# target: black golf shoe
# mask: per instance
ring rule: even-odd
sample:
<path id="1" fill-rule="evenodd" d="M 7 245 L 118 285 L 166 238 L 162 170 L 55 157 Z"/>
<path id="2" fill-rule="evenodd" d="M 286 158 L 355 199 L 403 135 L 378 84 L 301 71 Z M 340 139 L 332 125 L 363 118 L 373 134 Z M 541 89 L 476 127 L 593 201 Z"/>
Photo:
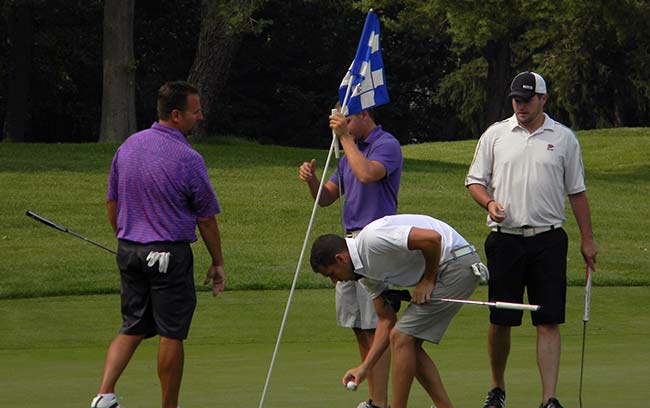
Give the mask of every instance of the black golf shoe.
<path id="1" fill-rule="evenodd" d="M 496 387 L 488 392 L 483 408 L 505 408 L 505 391 L 498 387 Z"/>
<path id="2" fill-rule="evenodd" d="M 549 398 L 547 402 L 540 405 L 540 408 L 563 408 L 562 406 L 556 398 L 552 397 L 550 398 Z"/>

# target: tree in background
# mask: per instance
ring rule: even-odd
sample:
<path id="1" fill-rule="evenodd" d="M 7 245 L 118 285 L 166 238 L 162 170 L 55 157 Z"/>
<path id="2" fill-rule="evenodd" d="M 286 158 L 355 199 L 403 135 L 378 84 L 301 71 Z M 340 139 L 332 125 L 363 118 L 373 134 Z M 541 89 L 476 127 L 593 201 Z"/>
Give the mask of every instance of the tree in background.
<path id="1" fill-rule="evenodd" d="M 465 139 L 478 136 L 491 122 L 505 117 L 510 111 L 506 95 L 510 79 L 519 71 L 536 70 L 546 77 L 551 94 L 548 112 L 574 129 L 619 126 L 650 126 L 650 3 L 642 0 L 514 0 L 477 2 L 466 0 L 298 0 L 289 2 L 276 0 L 158 0 L 135 1 L 134 26 L 134 58 L 128 65 L 135 74 L 135 105 L 138 128 L 148 127 L 155 118 L 156 91 L 165 80 L 189 79 L 199 83 L 208 113 L 203 135 L 232 134 L 252 138 L 261 142 L 298 146 L 328 146 L 332 138 L 327 129 L 327 115 L 337 96 L 336 90 L 352 59 L 368 8 L 372 6 L 381 19 L 383 54 L 391 103 L 377 109 L 380 122 L 403 142 Z M 24 142 L 93 142 L 99 139 L 102 101 L 102 15 L 107 0 L 0 0 L 2 19 L 8 23 L 0 27 L 0 54 L 0 119 L 24 118 Z M 16 55 L 11 30 L 28 28 L 16 20 L 15 5 L 31 4 L 32 40 L 21 34 L 16 38 L 25 41 Z M 30 67 L 16 71 L 22 79 L 10 79 L 10 72 L 18 63 Z M 124 138 L 131 131 L 115 132 Z M 121 110 L 122 119 L 131 108 Z"/>
<path id="2" fill-rule="evenodd" d="M 197 85 L 201 92 L 201 103 L 205 120 L 199 123 L 193 135 L 198 138 L 206 137 L 209 129 L 219 130 L 214 126 L 218 102 L 221 93 L 227 82 L 233 59 L 240 45 L 242 33 L 255 30 L 256 23 L 251 16 L 254 11 L 263 4 L 266 0 L 203 0 L 201 10 L 201 28 L 195 57 L 188 76 L 188 82 Z"/>
<path id="3" fill-rule="evenodd" d="M 31 40 L 25 42 L 26 48 L 16 57 L 9 57 L 7 52 L 7 60 L 0 62 L 0 68 L 16 63 L 16 58 L 25 58 L 30 66 L 21 71 L 21 75 L 28 76 L 29 86 L 19 95 L 26 99 L 27 108 L 21 112 L 25 119 L 24 142 L 65 142 L 96 141 L 101 103 L 101 28 L 102 6 L 99 0 L 72 2 L 68 0 L 20 0 L 30 6 L 32 33 Z M 15 21 L 15 15 L 8 12 L 4 14 L 9 24 L 23 24 Z M 9 106 L 0 102 L 0 118 L 5 118 Z M 20 2 L 13 0 L 4 1 L 3 12 Z M 12 84 L 6 72 L 1 78 L 7 79 L 0 86 L 9 88 Z"/>
<path id="4" fill-rule="evenodd" d="M 548 45 L 532 57 L 540 69 L 549 79 L 549 84 L 552 88 L 551 107 L 559 115 L 564 115 L 567 122 L 576 129 L 647 125 L 650 114 L 650 75 L 650 4 L 644 1 L 628 0 L 623 1 L 601 0 L 586 3 L 578 0 L 566 0 L 561 3 L 563 14 L 551 9 L 546 10 L 554 30 L 532 30 L 525 33 L 526 38 L 538 37 Z"/>
<path id="5" fill-rule="evenodd" d="M 133 47 L 134 0 L 105 0 L 104 8 L 103 57 L 103 83 L 101 123 L 99 141 L 105 142 L 112 141 L 122 141 L 136 131 L 135 93 L 135 62 Z"/>
<path id="6" fill-rule="evenodd" d="M 209 130 L 221 133 L 241 135 L 267 143 L 300 146 L 319 146 L 332 138 L 327 123 L 327 117 L 338 97 L 338 86 L 352 60 L 366 15 L 353 10 L 348 0 L 335 0 L 324 2 L 302 0 L 289 2 L 267 1 L 252 16 L 256 21 L 265 21 L 257 30 L 243 34 L 241 45 L 234 59 L 229 81 L 222 95 L 218 114 L 211 116 L 217 123 Z"/>
<path id="7" fill-rule="evenodd" d="M 158 90 L 164 81 L 186 80 L 194 59 L 198 42 L 201 19 L 201 3 L 195 0 L 136 0 L 135 5 L 134 42 L 134 52 L 136 60 L 136 112 L 138 129 L 148 128 L 157 119 L 156 103 Z"/>
<path id="8" fill-rule="evenodd" d="M 409 2 L 406 8 L 403 1 L 393 0 L 385 0 L 378 3 L 365 1 L 356 7 L 360 12 L 364 12 L 374 5 L 383 25 L 382 38 L 383 55 L 391 99 L 391 103 L 381 107 L 382 122 L 404 143 L 437 140 L 452 140 L 467 134 L 467 129 L 457 117 L 455 111 L 437 102 L 436 96 L 444 78 L 456 69 L 456 59 L 451 47 L 452 43 L 445 14 L 436 10 L 427 2 Z"/>
<path id="9" fill-rule="evenodd" d="M 30 79 L 32 59 L 33 24 L 32 10 L 34 6 L 32 0 L 17 0 L 2 6 L 7 12 L 7 42 L 9 50 L 8 55 L 8 71 L 6 113 L 4 117 L 3 135 L 2 141 L 21 142 L 25 140 L 25 132 L 31 110 L 29 98 L 30 88 Z"/>

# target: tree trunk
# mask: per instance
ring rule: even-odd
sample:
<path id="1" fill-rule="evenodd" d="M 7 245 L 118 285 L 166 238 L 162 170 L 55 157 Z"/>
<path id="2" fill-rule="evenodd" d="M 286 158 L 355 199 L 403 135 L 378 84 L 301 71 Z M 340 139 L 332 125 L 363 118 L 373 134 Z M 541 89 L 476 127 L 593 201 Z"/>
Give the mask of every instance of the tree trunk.
<path id="1" fill-rule="evenodd" d="M 30 105 L 29 100 L 33 34 L 31 1 L 16 1 L 11 7 L 8 30 L 9 58 L 9 78 L 6 114 L 3 129 L 3 141 L 12 142 L 22 142 L 26 140 L 26 124 L 29 118 Z"/>
<path id="2" fill-rule="evenodd" d="M 103 55 L 103 88 L 101 124 L 99 142 L 122 141 L 136 131 L 135 99 L 135 63 L 133 45 L 134 0 L 105 0 L 104 8 Z"/>
<path id="3" fill-rule="evenodd" d="M 196 138 L 206 137 L 208 133 L 212 129 L 211 125 L 214 121 L 213 115 L 216 114 L 218 99 L 227 81 L 234 55 L 240 43 L 240 30 L 234 28 L 227 23 L 224 16 L 213 6 L 209 0 L 204 0 L 202 6 L 202 20 L 199 40 L 195 58 L 188 77 L 188 81 L 198 87 L 201 93 L 201 106 L 205 120 L 199 123 L 194 132 Z"/>
<path id="4" fill-rule="evenodd" d="M 507 97 L 511 80 L 510 63 L 511 54 L 510 43 L 506 40 L 492 40 L 487 43 L 485 50 L 485 54 L 488 64 L 488 70 L 486 88 L 487 97 L 486 101 L 485 116 L 486 122 L 483 127 L 484 128 L 502 120 L 511 112 Z"/>

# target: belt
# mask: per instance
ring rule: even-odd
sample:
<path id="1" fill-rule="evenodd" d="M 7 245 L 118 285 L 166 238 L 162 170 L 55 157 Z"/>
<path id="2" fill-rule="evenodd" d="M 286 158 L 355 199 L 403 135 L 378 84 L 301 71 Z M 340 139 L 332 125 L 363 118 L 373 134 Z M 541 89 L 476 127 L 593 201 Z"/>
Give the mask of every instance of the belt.
<path id="1" fill-rule="evenodd" d="M 441 263 L 441 265 L 442 265 L 457 259 L 466 255 L 468 255 L 476 252 L 476 248 L 472 245 L 468 245 L 455 249 L 450 252 L 451 258 Z"/>
<path id="2" fill-rule="evenodd" d="M 532 227 L 526 226 L 518 228 L 496 227 L 492 228 L 492 231 L 508 234 L 515 235 L 519 235 L 525 237 L 530 237 L 538 235 L 552 230 L 561 228 L 563 223 L 559 223 L 550 226 L 538 227 Z"/>

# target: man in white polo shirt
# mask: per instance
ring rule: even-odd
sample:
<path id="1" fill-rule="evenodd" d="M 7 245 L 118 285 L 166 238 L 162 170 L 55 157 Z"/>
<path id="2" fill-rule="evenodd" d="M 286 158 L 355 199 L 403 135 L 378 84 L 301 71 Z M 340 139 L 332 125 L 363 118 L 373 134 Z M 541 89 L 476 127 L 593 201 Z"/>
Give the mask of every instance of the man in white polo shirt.
<path id="1" fill-rule="evenodd" d="M 324 235 L 317 238 L 312 247 L 310 262 L 313 270 L 331 279 L 333 283 L 344 281 L 358 281 L 369 293 L 378 317 L 377 327 L 371 348 L 361 365 L 346 372 L 343 378 L 344 385 L 351 381 L 358 385 L 366 378 L 369 372 L 390 344 L 392 355 L 392 408 L 406 407 L 412 381 L 415 376 L 438 408 L 452 407 L 435 364 L 422 348 L 423 340 L 438 344 L 450 322 L 460 308 L 461 304 L 444 302 L 436 299 L 447 298 L 467 299 L 474 291 L 481 277 L 487 277 L 487 269 L 482 263 L 474 247 L 449 225 L 434 218 L 422 215 L 397 215 L 383 217 L 369 224 L 354 238 L 342 238 L 336 235 Z M 398 320 L 386 294 L 390 285 L 413 287 L 412 301 Z"/>
<path id="2" fill-rule="evenodd" d="M 544 107 L 548 98 L 545 81 L 538 73 L 522 72 L 516 76 L 511 84 L 510 96 L 514 115 L 489 127 L 480 138 L 465 183 L 472 198 L 488 212 L 487 225 L 492 231 L 485 241 L 485 250 L 490 271 L 489 296 L 490 301 L 522 302 L 525 288 L 529 302 L 542 305 L 542 311 L 530 315 L 537 331 L 537 361 L 542 382 L 542 408 L 562 408 L 556 396 L 560 357 L 560 325 L 565 319 L 567 236 L 562 228 L 562 223 L 565 219 L 565 192 L 567 194 L 581 234 L 581 251 L 587 266 L 593 269 L 597 253 L 597 247 L 593 237 L 580 146 L 573 132 L 544 113 Z M 522 311 L 491 309 L 488 336 L 488 349 L 492 372 L 492 388 L 486 399 L 484 408 L 502 408 L 505 404 L 505 369 L 510 347 L 510 328 L 521 325 Z"/>

